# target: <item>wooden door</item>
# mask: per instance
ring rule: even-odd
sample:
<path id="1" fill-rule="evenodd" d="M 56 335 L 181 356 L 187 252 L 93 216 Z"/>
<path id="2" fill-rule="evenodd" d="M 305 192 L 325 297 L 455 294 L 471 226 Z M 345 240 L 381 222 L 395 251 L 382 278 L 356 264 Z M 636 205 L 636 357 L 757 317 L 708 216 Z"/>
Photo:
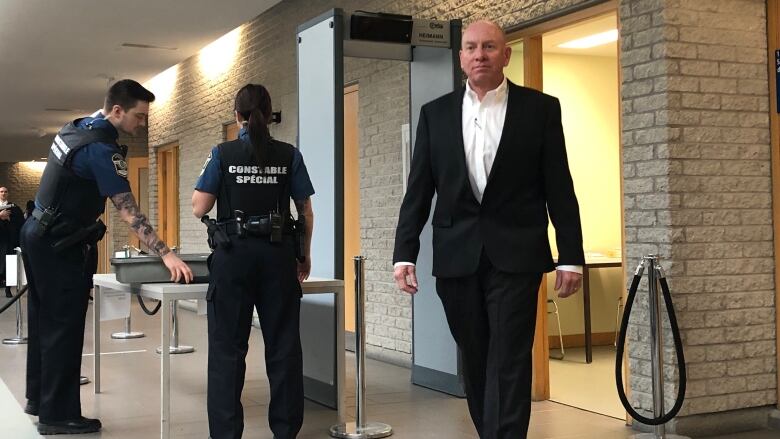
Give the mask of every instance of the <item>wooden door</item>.
<path id="1" fill-rule="evenodd" d="M 149 161 L 148 157 L 128 157 L 128 180 L 130 184 L 132 194 L 136 199 L 141 211 L 148 216 L 149 212 Z M 137 248 L 139 248 L 148 252 L 149 250 L 140 240 L 135 233 L 131 231 L 128 235 L 128 244 Z"/>
<path id="2" fill-rule="evenodd" d="M 157 153 L 158 212 L 157 218 L 158 222 L 158 234 L 169 247 L 179 246 L 179 199 L 178 176 L 178 144 L 170 144 L 158 148 Z"/>
<path id="3" fill-rule="evenodd" d="M 344 301 L 345 331 L 355 332 L 354 265 L 353 258 L 361 253 L 360 233 L 360 178 L 359 155 L 359 121 L 358 117 L 359 99 L 359 89 L 357 84 L 345 87 L 344 94 L 344 232 Z"/>

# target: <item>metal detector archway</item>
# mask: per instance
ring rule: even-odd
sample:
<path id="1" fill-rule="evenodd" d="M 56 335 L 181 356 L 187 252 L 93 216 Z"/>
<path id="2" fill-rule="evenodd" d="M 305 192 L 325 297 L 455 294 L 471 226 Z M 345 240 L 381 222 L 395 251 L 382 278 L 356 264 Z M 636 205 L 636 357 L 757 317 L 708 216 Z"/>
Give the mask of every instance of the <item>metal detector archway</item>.
<path id="1" fill-rule="evenodd" d="M 411 141 L 413 146 L 421 105 L 461 86 L 462 80 L 458 59 L 462 25 L 460 21 L 406 20 L 401 25 L 411 26 L 409 40 L 399 42 L 397 29 L 392 17 L 379 15 L 377 24 L 366 23 L 365 14 L 344 14 L 341 9 L 333 9 L 299 26 L 297 30 L 298 102 L 298 145 L 309 164 L 309 173 L 317 193 L 317 222 L 312 244 L 312 276 L 344 279 L 343 254 L 343 195 L 344 191 L 343 174 L 344 159 L 343 148 L 343 91 L 344 87 L 343 64 L 345 57 L 353 57 L 408 61 L 410 65 L 410 101 Z M 441 304 L 435 292 L 435 280 L 432 275 L 432 230 L 429 220 L 420 237 L 421 247 L 417 262 L 417 272 L 420 292 L 413 299 L 413 350 L 412 383 L 463 397 L 458 349 L 449 331 Z M 363 24 L 359 39 L 349 30 L 359 28 Z"/>

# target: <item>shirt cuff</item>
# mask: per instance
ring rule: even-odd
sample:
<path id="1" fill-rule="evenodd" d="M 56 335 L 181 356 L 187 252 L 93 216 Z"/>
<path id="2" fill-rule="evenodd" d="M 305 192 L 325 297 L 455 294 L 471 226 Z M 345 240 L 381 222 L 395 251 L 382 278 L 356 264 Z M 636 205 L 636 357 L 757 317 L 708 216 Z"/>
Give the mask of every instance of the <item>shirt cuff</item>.
<path id="1" fill-rule="evenodd" d="M 574 272 L 576 273 L 583 274 L 583 266 L 577 265 L 558 265 L 555 270 L 566 271 Z"/>
<path id="2" fill-rule="evenodd" d="M 398 262 L 396 262 L 393 267 L 395 269 L 399 267 L 400 266 L 415 266 L 415 264 L 410 262 L 400 261 Z"/>

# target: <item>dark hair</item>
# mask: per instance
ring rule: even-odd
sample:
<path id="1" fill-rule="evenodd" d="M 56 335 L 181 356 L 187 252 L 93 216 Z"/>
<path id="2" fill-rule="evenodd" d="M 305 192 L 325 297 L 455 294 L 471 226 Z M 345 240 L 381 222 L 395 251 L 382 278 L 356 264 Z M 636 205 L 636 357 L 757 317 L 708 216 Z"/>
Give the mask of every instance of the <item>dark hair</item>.
<path id="1" fill-rule="evenodd" d="M 247 84 L 238 91 L 235 98 L 234 110 L 238 113 L 248 122 L 248 131 L 251 142 L 254 148 L 255 157 L 258 163 L 263 163 L 263 146 L 269 142 L 271 138 L 268 126 L 272 113 L 270 96 L 267 90 L 263 85 L 257 84 Z"/>
<path id="2" fill-rule="evenodd" d="M 109 89 L 106 94 L 104 105 L 104 110 L 109 111 L 114 105 L 118 105 L 126 111 L 131 109 L 136 106 L 138 101 L 142 101 L 152 103 L 155 99 L 155 95 L 136 81 L 129 79 L 123 79 L 113 84 Z"/>

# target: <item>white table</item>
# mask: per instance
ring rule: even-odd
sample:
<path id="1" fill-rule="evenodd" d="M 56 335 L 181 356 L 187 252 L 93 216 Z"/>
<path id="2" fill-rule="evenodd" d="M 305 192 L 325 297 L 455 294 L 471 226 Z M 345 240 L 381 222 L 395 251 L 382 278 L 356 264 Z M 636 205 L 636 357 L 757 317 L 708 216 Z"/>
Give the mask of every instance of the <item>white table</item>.
<path id="1" fill-rule="evenodd" d="M 102 288 L 134 294 L 161 301 L 161 344 L 162 348 L 161 361 L 161 439 L 170 438 L 170 350 L 164 348 L 170 344 L 171 328 L 171 314 L 173 300 L 205 299 L 208 284 L 151 283 L 147 284 L 125 284 L 117 281 L 114 273 L 110 274 L 97 274 L 93 276 L 94 292 L 93 314 L 94 322 L 94 390 L 96 394 L 101 392 L 100 367 L 100 301 Z M 303 294 L 312 294 L 331 293 L 335 294 L 336 327 L 336 373 L 337 405 L 339 421 L 343 421 L 344 405 L 345 354 L 344 339 L 344 288 L 342 280 L 315 278 L 311 278 L 303 283 Z"/>

